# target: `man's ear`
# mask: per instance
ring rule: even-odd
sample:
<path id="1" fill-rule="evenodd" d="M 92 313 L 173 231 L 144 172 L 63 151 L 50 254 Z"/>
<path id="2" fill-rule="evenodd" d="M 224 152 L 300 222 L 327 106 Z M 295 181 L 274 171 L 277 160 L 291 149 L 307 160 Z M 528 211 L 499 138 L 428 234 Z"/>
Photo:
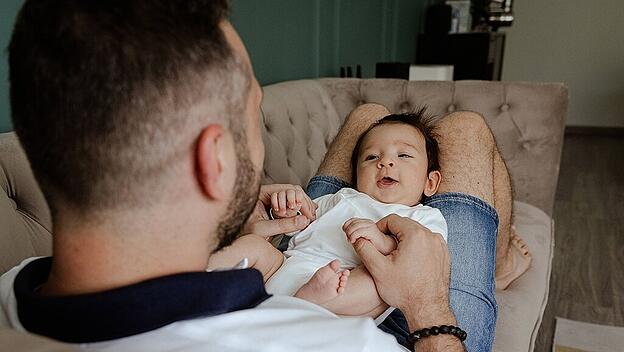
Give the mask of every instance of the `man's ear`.
<path id="1" fill-rule="evenodd" d="M 434 195 L 437 191 L 439 187 L 441 180 L 441 173 L 438 171 L 432 171 L 430 172 L 429 172 L 428 176 L 423 193 L 428 197 Z"/>
<path id="2" fill-rule="evenodd" d="M 225 179 L 223 154 L 225 132 L 222 126 L 218 124 L 211 124 L 202 131 L 197 142 L 196 158 L 197 180 L 205 195 L 209 198 L 215 200 L 220 200 L 224 198 L 226 193 L 224 179 Z"/>

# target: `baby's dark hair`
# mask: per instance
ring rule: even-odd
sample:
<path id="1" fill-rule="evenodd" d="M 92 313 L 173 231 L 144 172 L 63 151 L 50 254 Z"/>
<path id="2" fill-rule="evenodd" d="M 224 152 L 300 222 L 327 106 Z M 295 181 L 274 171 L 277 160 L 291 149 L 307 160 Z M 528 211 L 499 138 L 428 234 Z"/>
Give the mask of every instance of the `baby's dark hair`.
<path id="1" fill-rule="evenodd" d="M 351 159 L 352 173 L 352 183 L 355 188 L 357 181 L 357 165 L 359 156 L 364 139 L 369 132 L 378 126 L 390 123 L 401 123 L 409 125 L 420 131 L 424 138 L 425 142 L 428 163 L 427 168 L 427 172 L 436 171 L 440 170 L 438 155 L 439 153 L 436 130 L 434 123 L 434 115 L 429 115 L 426 111 L 426 106 L 424 106 L 413 112 L 397 114 L 392 114 L 384 117 L 368 128 L 359 138 L 354 148 Z"/>

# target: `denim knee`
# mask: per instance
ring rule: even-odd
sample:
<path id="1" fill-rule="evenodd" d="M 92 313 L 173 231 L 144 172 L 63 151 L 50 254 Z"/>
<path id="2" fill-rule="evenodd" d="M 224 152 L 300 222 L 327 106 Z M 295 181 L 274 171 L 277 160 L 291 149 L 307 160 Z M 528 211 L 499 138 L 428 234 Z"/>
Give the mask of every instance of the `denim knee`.
<path id="1" fill-rule="evenodd" d="M 333 176 L 319 175 L 315 175 L 310 181 L 306 189 L 306 193 L 311 199 L 315 199 L 324 195 L 331 194 L 338 192 L 340 189 L 351 186 L 349 183 L 338 178 Z"/>
<path id="2" fill-rule="evenodd" d="M 472 196 L 459 193 L 443 193 L 432 197 L 426 200 L 425 204 L 439 209 L 447 221 L 448 229 L 448 246 L 451 259 L 450 305 L 456 316 L 459 326 L 469 334 L 465 343 L 468 351 L 490 351 L 493 343 L 497 313 L 497 306 L 495 298 L 495 273 L 496 241 L 498 226 L 498 216 L 494 208 L 482 200 Z"/>

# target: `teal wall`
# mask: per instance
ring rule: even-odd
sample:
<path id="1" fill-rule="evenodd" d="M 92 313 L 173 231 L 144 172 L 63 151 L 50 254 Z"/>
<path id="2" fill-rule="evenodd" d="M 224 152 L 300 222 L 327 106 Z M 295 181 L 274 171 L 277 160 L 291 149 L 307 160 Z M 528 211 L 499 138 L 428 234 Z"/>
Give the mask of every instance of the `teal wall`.
<path id="1" fill-rule="evenodd" d="M 338 76 L 340 66 L 352 65 L 354 69 L 356 64 L 362 64 L 364 77 L 374 77 L 375 63 L 381 61 L 413 61 L 415 57 L 416 37 L 421 27 L 423 14 L 426 3 L 432 0 L 232 0 L 232 21 L 248 49 L 259 81 L 263 85 L 286 80 L 317 77 Z M 15 17 L 23 0 L 0 0 L 0 47 L 2 51 L 0 65 L 0 132 L 11 131 L 8 91 L 7 55 L 6 51 Z"/>
<path id="2" fill-rule="evenodd" d="M 11 126 L 10 117 L 8 77 L 8 56 L 6 48 L 8 46 L 15 18 L 22 3 L 22 0 L 0 0 L 0 133 L 12 130 Z"/>
<path id="3" fill-rule="evenodd" d="M 416 38 L 421 26 L 426 0 L 233 0 L 232 22 L 240 34 L 249 51 L 256 74 L 261 84 L 267 84 L 292 79 L 334 76 L 339 76 L 339 66 L 352 66 L 355 72 L 355 64 L 362 64 L 363 77 L 375 77 L 375 63 L 381 61 L 399 61 L 410 62 L 415 59 Z"/>

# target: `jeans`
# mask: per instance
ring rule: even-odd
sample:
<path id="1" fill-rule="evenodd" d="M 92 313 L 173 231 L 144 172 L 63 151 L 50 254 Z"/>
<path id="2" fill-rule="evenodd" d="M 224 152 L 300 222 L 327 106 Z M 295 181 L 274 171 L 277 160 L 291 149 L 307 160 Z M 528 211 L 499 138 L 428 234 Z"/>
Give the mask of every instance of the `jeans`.
<path id="1" fill-rule="evenodd" d="M 498 216 L 494 208 L 480 199 L 469 195 L 458 193 L 442 193 L 428 198 L 422 203 L 439 209 L 447 221 L 448 229 L 448 247 L 451 259 L 450 304 L 460 328 L 467 332 L 465 343 L 466 351 L 491 351 L 494 338 L 497 309 L 494 280 L 495 270 L 496 240 L 498 224 Z M 335 177 L 317 175 L 312 178 L 307 188 L 307 195 L 313 199 L 326 194 L 334 193 L 344 187 L 349 187 L 349 184 Z M 405 345 L 409 332 L 406 320 L 402 313 L 397 308 L 378 328 L 395 336 L 398 342 Z"/>

